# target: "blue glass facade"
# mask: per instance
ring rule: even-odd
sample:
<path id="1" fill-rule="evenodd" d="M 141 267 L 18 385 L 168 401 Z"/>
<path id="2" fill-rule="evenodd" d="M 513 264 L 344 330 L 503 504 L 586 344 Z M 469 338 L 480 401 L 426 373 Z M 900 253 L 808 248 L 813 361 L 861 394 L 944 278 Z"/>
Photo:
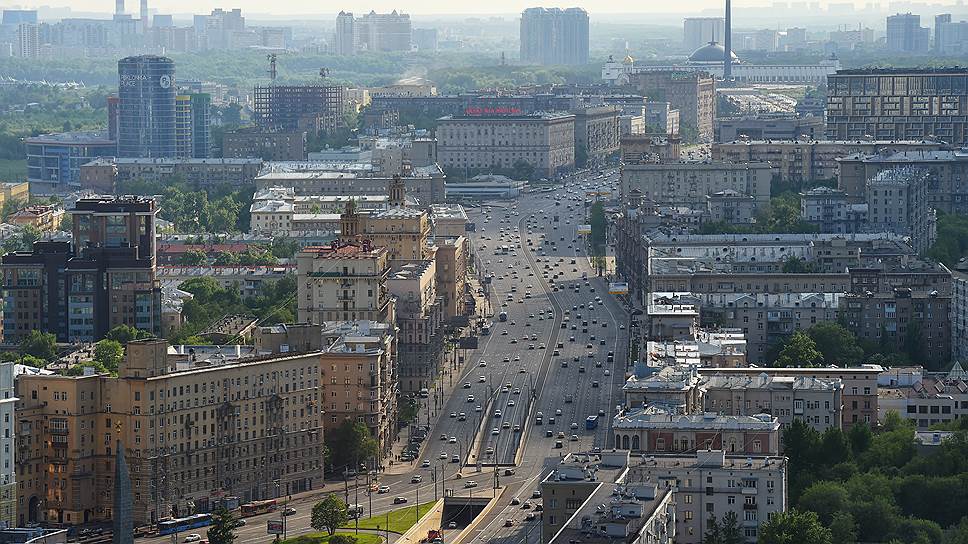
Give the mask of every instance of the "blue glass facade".
<path id="1" fill-rule="evenodd" d="M 176 156 L 176 86 L 174 78 L 174 62 L 169 58 L 151 55 L 143 55 L 124 58 L 118 62 L 119 80 L 118 130 L 118 156 L 141 158 L 171 158 Z"/>

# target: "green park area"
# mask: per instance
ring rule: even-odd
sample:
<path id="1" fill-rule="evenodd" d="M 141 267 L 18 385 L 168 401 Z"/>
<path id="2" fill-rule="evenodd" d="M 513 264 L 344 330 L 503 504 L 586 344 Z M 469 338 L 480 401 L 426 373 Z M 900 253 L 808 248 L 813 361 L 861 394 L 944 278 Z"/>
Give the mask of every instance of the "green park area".
<path id="1" fill-rule="evenodd" d="M 339 532 L 331 536 L 324 532 L 309 534 L 287 539 L 282 544 L 379 544 L 383 541 L 382 537 L 375 534 L 363 533 L 358 534 Z"/>
<path id="2" fill-rule="evenodd" d="M 432 501 L 417 505 L 409 506 L 378 515 L 365 518 L 359 520 L 359 529 L 387 530 L 388 525 L 391 532 L 402 534 L 408 530 L 433 507 L 436 502 Z M 356 528 L 355 524 L 352 520 L 343 528 Z"/>

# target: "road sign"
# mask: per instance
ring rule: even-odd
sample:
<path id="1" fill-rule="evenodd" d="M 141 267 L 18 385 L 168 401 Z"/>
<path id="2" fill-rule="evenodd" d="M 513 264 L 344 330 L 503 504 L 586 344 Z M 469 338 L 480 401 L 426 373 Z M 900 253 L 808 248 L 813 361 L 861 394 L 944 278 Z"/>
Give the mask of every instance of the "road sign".
<path id="1" fill-rule="evenodd" d="M 267 520 L 267 534 L 278 535 L 282 535 L 284 531 L 283 528 L 283 521 L 270 519 L 271 520 Z"/>
<path id="2" fill-rule="evenodd" d="M 590 224 L 580 224 L 577 226 L 577 230 L 578 234 L 590 234 L 592 230 Z"/>

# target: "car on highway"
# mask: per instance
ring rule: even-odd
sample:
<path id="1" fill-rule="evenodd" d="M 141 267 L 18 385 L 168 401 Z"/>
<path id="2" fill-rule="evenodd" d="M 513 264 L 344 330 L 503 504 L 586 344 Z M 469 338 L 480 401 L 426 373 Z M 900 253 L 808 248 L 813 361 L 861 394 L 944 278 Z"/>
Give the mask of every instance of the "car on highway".
<path id="1" fill-rule="evenodd" d="M 480 383 L 485 383 L 486 381 L 486 377 L 484 376 L 479 376 L 478 381 Z"/>
<path id="2" fill-rule="evenodd" d="M 451 458 L 451 463 L 459 463 L 460 461 L 460 457 L 457 455 L 453 455 Z"/>
<path id="3" fill-rule="evenodd" d="M 479 484 L 475 481 L 473 480 L 469 480 L 464 483 L 464 488 L 476 488 Z"/>
<path id="4" fill-rule="evenodd" d="M 456 444 L 457 442 L 457 440 L 455 436 L 450 436 L 452 437 L 449 437 L 448 443 L 452 444 Z"/>
<path id="5" fill-rule="evenodd" d="M 289 516 L 294 515 L 298 512 L 295 508 L 291 507 L 288 507 L 283 510 L 283 516 Z"/>
<path id="6" fill-rule="evenodd" d="M 512 425 L 508 422 L 506 421 L 502 423 L 502 429 L 509 429 L 511 426 Z"/>
<path id="7" fill-rule="evenodd" d="M 468 395 L 466 399 L 466 402 L 471 403 L 475 402 L 475 396 L 473 395 Z"/>
<path id="8" fill-rule="evenodd" d="M 475 408 L 475 412 L 481 412 L 482 410 L 482 406 L 480 405 L 476 405 Z"/>
<path id="9" fill-rule="evenodd" d="M 444 460 L 448 458 L 448 456 L 446 452 L 441 452 L 439 455 L 439 459 Z"/>
<path id="10" fill-rule="evenodd" d="M 201 535 L 196 533 L 191 533 L 193 534 L 186 535 L 186 536 L 183 541 L 187 543 L 192 542 L 200 542 L 202 539 Z"/>
<path id="11" fill-rule="evenodd" d="M 485 454 L 488 455 L 493 455 L 494 451 L 494 448 L 489 446 L 489 447 L 486 448 Z"/>
<path id="12" fill-rule="evenodd" d="M 505 527 L 512 527 L 513 525 L 513 520 L 511 519 L 505 519 L 504 524 Z"/>
<path id="13" fill-rule="evenodd" d="M 469 382 L 464 382 L 463 387 L 463 388 L 467 389 L 472 387 L 471 383 Z"/>
<path id="14" fill-rule="evenodd" d="M 389 492 L 390 491 L 390 487 L 386 485 L 380 485 L 377 491 L 378 494 L 384 494 Z"/>
<path id="15" fill-rule="evenodd" d="M 424 468 L 429 468 L 431 465 L 430 460 L 425 460 L 421 463 L 421 467 Z M 419 478 L 419 475 L 415 476 L 415 477 Z"/>
<path id="16" fill-rule="evenodd" d="M 491 434 L 494 435 L 499 435 L 500 433 L 500 431 L 498 427 L 496 427 L 492 429 Z"/>
<path id="17" fill-rule="evenodd" d="M 395 504 L 404 504 L 408 502 L 408 499 L 405 497 L 394 497 L 393 502 Z"/>
<path id="18" fill-rule="evenodd" d="M 579 438 L 578 437 L 576 434 L 572 434 L 570 438 L 570 441 L 578 441 Z"/>

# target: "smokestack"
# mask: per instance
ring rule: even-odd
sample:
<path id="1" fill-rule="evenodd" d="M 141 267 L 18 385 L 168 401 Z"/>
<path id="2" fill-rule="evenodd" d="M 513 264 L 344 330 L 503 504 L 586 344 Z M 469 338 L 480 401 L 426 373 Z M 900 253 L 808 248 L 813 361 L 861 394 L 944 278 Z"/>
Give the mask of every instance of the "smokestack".
<path id="1" fill-rule="evenodd" d="M 148 4 L 148 0 L 141 0 L 140 5 L 140 14 L 141 20 L 142 32 L 147 32 L 149 23 Z"/>
<path id="2" fill-rule="evenodd" d="M 115 15 L 123 15 L 125 11 L 124 8 L 124 0 L 115 0 L 116 2 Z"/>
<path id="3" fill-rule="evenodd" d="M 731 78 L 731 0 L 725 0 L 725 18 L 724 41 L 724 46 L 725 50 L 724 57 L 724 81 L 728 82 Z"/>

